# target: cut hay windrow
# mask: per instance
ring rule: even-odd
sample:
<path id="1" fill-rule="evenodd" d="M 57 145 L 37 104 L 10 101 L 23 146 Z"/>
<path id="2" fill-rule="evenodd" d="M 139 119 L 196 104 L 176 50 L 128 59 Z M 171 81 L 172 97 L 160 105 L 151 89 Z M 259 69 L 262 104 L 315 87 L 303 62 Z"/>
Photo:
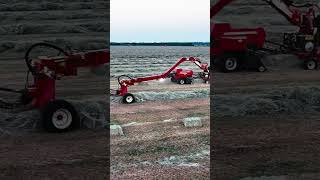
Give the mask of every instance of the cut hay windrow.
<path id="1" fill-rule="evenodd" d="M 320 103 L 320 87 L 296 87 L 298 88 L 286 89 L 282 89 L 265 92 L 261 92 L 254 94 L 238 94 L 218 95 L 214 95 L 213 100 L 215 104 L 213 108 L 213 114 L 216 116 L 228 116 L 232 117 L 247 116 L 261 116 L 279 114 L 293 115 L 309 113 L 319 113 L 320 111 L 319 107 Z"/>
<path id="2" fill-rule="evenodd" d="M 0 135 L 17 135 L 22 134 L 28 132 L 33 132 L 41 130 L 40 124 L 40 116 L 38 110 L 27 110 L 21 111 L 0 109 L 0 113 L 1 117 L 0 122 Z M 107 124 L 106 117 L 106 110 L 107 105 L 105 101 L 86 101 L 70 101 L 75 107 L 79 113 L 83 128 L 98 129 L 104 129 Z"/>
<path id="3" fill-rule="evenodd" d="M 210 62 L 209 47 L 162 47 L 152 46 L 154 47 L 144 46 L 111 46 L 110 77 L 114 78 L 120 75 L 126 74 L 135 77 L 150 75 L 158 74 L 162 73 L 170 67 L 179 59 L 183 57 L 189 57 L 191 56 L 199 58 L 203 62 Z M 196 73 L 200 70 L 191 63 L 183 63 L 178 67 L 195 70 Z"/>
<path id="4" fill-rule="evenodd" d="M 187 91 L 177 91 L 153 92 L 142 92 L 132 93 L 135 95 L 137 102 L 154 101 L 160 101 L 177 100 L 182 99 L 201 98 L 209 98 L 210 89 L 199 89 L 199 90 Z M 110 98 L 110 102 L 114 104 L 115 103 L 120 103 L 122 98 L 122 97 L 111 96 Z"/>

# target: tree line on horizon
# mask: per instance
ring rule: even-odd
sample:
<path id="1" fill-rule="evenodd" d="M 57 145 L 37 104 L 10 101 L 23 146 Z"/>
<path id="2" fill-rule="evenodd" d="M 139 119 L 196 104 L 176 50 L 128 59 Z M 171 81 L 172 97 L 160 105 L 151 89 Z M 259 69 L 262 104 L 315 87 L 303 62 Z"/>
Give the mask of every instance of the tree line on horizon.
<path id="1" fill-rule="evenodd" d="M 132 43 L 122 42 L 121 43 L 117 42 L 111 42 L 111 46 L 210 46 L 210 43 L 208 42 L 170 42 L 152 43 L 141 42 L 135 43 L 137 42 Z"/>

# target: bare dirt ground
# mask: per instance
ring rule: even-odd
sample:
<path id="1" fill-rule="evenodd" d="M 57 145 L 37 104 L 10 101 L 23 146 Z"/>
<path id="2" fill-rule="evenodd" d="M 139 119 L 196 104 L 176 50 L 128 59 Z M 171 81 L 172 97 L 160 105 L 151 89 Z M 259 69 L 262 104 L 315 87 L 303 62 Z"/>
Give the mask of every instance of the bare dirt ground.
<path id="1" fill-rule="evenodd" d="M 23 89 L 27 70 L 23 59 L 25 51 L 31 44 L 39 42 L 47 42 L 55 44 L 63 48 L 71 46 L 73 50 L 81 51 L 107 48 L 109 39 L 108 34 L 109 30 L 107 24 L 109 13 L 109 5 L 107 1 L 91 0 L 62 1 L 58 0 L 48 1 L 1 1 L 0 50 L 0 73 L 1 87 Z M 84 128 L 76 131 L 62 134 L 48 134 L 38 127 L 39 115 L 38 110 L 26 111 L 0 109 L 1 116 L 0 123 L 0 140 L 1 144 L 0 163 L 1 174 L 0 179 L 105 179 L 107 174 L 107 134 L 101 125 L 95 129 Z M 65 78 L 57 83 L 57 98 L 65 99 L 74 103 L 83 119 L 98 119 L 102 122 L 106 121 L 106 110 L 108 106 L 106 91 L 108 84 L 106 77 L 108 67 L 97 73 L 87 69 L 81 69 L 78 76 Z M 15 94 L 1 93 L 1 99 L 13 101 L 17 98 Z"/>
<path id="2" fill-rule="evenodd" d="M 240 72 L 229 74 L 214 72 L 214 80 L 211 88 L 213 88 L 211 112 L 213 130 L 212 139 L 213 148 L 211 152 L 213 169 L 212 174 L 213 179 L 224 180 L 234 179 L 253 180 L 266 180 L 289 179 L 309 180 L 319 179 L 319 159 L 317 155 L 320 151 L 318 145 L 320 141 L 319 130 L 319 95 L 320 91 L 319 76 L 319 70 L 313 71 L 302 70 L 300 61 L 291 56 L 282 55 L 264 60 L 269 71 L 264 73 L 246 72 Z M 247 1 L 239 0 L 232 3 L 216 16 L 212 21 L 219 22 L 228 22 L 237 27 L 264 27 L 267 32 L 267 39 L 272 41 L 281 42 L 283 32 L 296 31 L 295 27 L 291 26 L 284 18 L 273 9 L 261 1 Z M 213 5 L 217 1 L 211 1 Z"/>
<path id="3" fill-rule="evenodd" d="M 111 136 L 111 179 L 209 179 L 209 120 L 209 85 L 197 81 L 193 84 L 189 85 L 180 85 L 173 83 L 169 79 L 163 82 L 153 81 L 139 84 L 129 87 L 129 92 L 134 94 L 137 98 L 138 102 L 129 105 L 121 103 L 121 98 L 117 97 L 111 97 L 111 104 L 110 108 L 111 118 L 111 123 L 121 125 L 125 136 Z M 122 74 L 129 74 L 135 77 L 158 74 L 162 73 L 182 57 L 186 57 L 191 56 L 200 57 L 203 62 L 209 62 L 208 47 L 111 47 L 111 56 L 113 57 L 111 63 L 111 89 L 118 89 L 116 77 Z M 201 117 L 204 126 L 200 127 L 188 128 L 184 127 L 182 120 L 188 117 Z M 183 67 L 199 71 L 193 64 L 186 62 Z"/>

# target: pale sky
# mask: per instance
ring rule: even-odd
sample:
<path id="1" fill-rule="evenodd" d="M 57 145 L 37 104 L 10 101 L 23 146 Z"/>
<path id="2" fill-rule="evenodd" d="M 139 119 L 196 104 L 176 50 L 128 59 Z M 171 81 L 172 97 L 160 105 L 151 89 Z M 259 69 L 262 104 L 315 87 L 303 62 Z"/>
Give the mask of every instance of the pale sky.
<path id="1" fill-rule="evenodd" d="M 210 15 L 210 0 L 111 0 L 110 10 L 111 30 L 111 41 L 114 42 L 193 42 L 195 41 L 210 42 Z"/>

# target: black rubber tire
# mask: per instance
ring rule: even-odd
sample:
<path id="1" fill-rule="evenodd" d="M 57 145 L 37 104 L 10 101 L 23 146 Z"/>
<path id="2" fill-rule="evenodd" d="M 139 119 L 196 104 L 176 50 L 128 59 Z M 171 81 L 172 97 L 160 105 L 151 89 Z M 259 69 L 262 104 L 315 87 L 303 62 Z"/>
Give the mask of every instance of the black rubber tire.
<path id="1" fill-rule="evenodd" d="M 181 85 L 186 84 L 186 79 L 179 79 L 178 78 L 177 83 Z"/>
<path id="2" fill-rule="evenodd" d="M 133 94 L 129 93 L 128 93 L 124 95 L 122 101 L 124 104 L 131 104 L 137 101 L 136 100 L 136 99 Z M 130 100 L 130 102 L 128 98 L 132 99 Z"/>
<path id="3" fill-rule="evenodd" d="M 171 82 L 177 82 L 177 81 L 173 75 L 171 78 Z"/>
<path id="4" fill-rule="evenodd" d="M 219 67 L 222 71 L 223 72 L 228 73 L 233 72 L 238 70 L 240 66 L 240 56 L 239 58 L 236 54 L 232 53 L 228 53 L 223 55 L 219 58 Z M 230 68 L 227 67 L 227 61 L 230 61 L 231 60 L 235 61 L 233 63 L 235 64 L 234 67 Z"/>
<path id="5" fill-rule="evenodd" d="M 46 106 L 41 109 L 41 118 L 43 126 L 46 131 L 51 132 L 59 133 L 68 131 L 80 127 L 80 120 L 78 112 L 75 109 L 70 103 L 64 100 L 56 100 L 49 102 Z M 53 118 L 55 112 L 60 111 L 69 112 L 69 116 L 68 114 L 67 117 L 71 116 L 71 122 L 68 126 L 61 128 L 57 127 L 54 123 L 53 121 L 54 117 Z"/>
<path id="6" fill-rule="evenodd" d="M 317 61 L 313 60 L 307 60 L 305 61 L 304 62 L 304 68 L 307 70 L 313 70 L 317 69 L 318 65 Z M 314 66 L 311 68 L 309 64 L 310 63 L 314 63 Z"/>
<path id="7" fill-rule="evenodd" d="M 173 75 L 176 73 L 172 72 L 168 74 L 170 75 L 167 76 L 167 78 L 171 78 L 175 76 Z"/>
<path id="8" fill-rule="evenodd" d="M 263 72 L 267 71 L 267 68 L 265 66 L 262 66 L 258 67 L 257 71 L 259 72 Z"/>
<path id="9" fill-rule="evenodd" d="M 192 84 L 193 80 L 193 78 L 192 77 L 188 77 L 187 79 L 186 77 L 186 84 Z"/>

